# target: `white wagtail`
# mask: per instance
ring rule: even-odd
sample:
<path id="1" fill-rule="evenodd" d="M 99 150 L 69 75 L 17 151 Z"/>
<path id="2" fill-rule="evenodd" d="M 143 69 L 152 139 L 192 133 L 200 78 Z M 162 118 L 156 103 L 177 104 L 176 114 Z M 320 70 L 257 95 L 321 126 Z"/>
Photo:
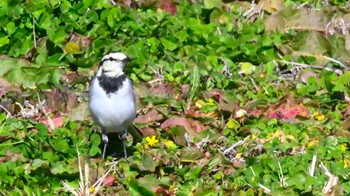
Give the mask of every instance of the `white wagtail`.
<path id="1" fill-rule="evenodd" d="M 136 107 L 134 91 L 131 80 L 126 76 L 123 70 L 125 66 L 130 60 L 126 55 L 120 52 L 111 52 L 113 53 L 106 54 L 99 63 L 99 68 L 97 73 L 93 79 L 90 87 L 89 96 L 90 98 L 89 103 L 90 111 L 94 120 L 102 129 L 102 140 L 104 144 L 102 158 L 103 160 L 105 157 L 106 149 L 108 142 L 108 138 L 107 133 L 117 133 L 122 137 L 124 152 L 124 156 L 127 157 L 126 146 L 126 137 L 128 133 L 127 129 L 129 125 L 131 125 L 136 116 Z M 131 132 L 134 138 L 137 133 L 134 134 Z"/>

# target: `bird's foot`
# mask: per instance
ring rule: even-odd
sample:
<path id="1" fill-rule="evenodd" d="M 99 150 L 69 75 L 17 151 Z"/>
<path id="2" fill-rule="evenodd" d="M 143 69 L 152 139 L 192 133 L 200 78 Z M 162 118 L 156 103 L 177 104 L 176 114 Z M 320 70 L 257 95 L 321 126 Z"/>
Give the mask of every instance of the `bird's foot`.
<path id="1" fill-rule="evenodd" d="M 105 158 L 106 148 L 108 144 L 108 136 L 106 134 L 102 134 L 102 140 L 104 144 L 102 158 L 103 161 Z"/>
<path id="2" fill-rule="evenodd" d="M 127 130 L 125 130 L 122 136 L 123 145 L 124 151 L 124 158 L 127 158 L 126 141 L 128 133 Z"/>

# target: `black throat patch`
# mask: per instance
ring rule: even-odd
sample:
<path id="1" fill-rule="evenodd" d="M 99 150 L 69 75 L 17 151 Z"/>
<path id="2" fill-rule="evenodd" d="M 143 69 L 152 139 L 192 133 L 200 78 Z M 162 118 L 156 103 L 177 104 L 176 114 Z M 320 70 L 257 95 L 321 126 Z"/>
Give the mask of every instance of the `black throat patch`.
<path id="1" fill-rule="evenodd" d="M 102 72 L 101 76 L 100 76 L 97 78 L 101 87 L 105 90 L 107 94 L 113 93 L 120 89 L 123 85 L 123 83 L 126 79 L 128 77 L 124 74 L 117 77 L 110 77 L 105 74 Z"/>

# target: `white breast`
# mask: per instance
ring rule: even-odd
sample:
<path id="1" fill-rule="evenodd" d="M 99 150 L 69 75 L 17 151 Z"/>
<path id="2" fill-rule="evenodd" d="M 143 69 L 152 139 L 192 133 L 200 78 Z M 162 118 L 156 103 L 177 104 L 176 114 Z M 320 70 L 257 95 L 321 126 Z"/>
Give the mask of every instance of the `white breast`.
<path id="1" fill-rule="evenodd" d="M 132 123 L 136 116 L 135 98 L 134 93 L 130 79 L 128 78 L 123 82 L 123 86 L 115 93 L 111 93 L 107 95 L 105 91 L 98 85 L 98 80 L 95 78 L 92 82 L 90 89 L 90 102 L 89 100 L 90 111 L 95 122 L 101 127 L 102 131 L 107 133 L 114 132 L 123 133 L 124 130 Z"/>

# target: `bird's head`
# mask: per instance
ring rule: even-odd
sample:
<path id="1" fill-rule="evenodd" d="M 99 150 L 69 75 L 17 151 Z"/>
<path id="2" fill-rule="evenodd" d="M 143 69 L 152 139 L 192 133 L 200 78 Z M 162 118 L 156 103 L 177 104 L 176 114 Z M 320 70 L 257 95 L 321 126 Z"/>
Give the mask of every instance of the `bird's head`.
<path id="1" fill-rule="evenodd" d="M 97 74 L 98 76 L 102 74 L 103 73 L 110 77 L 117 77 L 124 74 L 124 72 L 123 71 L 125 66 L 130 60 L 124 53 L 120 52 L 112 52 L 107 54 L 101 59 L 100 64 L 99 70 Z"/>

